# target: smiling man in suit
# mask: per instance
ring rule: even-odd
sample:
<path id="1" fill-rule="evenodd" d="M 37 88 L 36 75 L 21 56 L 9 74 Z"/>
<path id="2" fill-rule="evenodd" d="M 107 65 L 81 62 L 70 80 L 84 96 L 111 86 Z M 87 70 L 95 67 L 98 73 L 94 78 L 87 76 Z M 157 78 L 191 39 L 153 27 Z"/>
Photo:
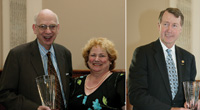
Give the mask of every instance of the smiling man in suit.
<path id="1" fill-rule="evenodd" d="M 128 85 L 128 89 L 130 102 L 133 106 L 133 110 L 190 110 L 183 107 L 185 102 L 183 87 L 183 81 L 194 81 L 196 76 L 196 70 L 195 59 L 194 55 L 183 49 L 175 45 L 175 42 L 178 38 L 181 32 L 184 21 L 184 17 L 182 13 L 179 9 L 175 8 L 168 8 L 160 12 L 158 25 L 159 29 L 159 35 L 160 33 L 159 39 L 149 44 L 139 47 L 135 50 L 131 64 L 129 70 Z"/>
<path id="2" fill-rule="evenodd" d="M 62 108 L 58 108 L 61 110 L 65 109 L 67 105 L 68 101 L 69 93 L 69 80 L 71 76 L 72 72 L 71 52 L 63 46 L 58 44 L 54 43 L 59 30 L 59 21 L 57 15 L 52 11 L 48 9 L 42 9 L 35 17 L 35 24 L 33 24 L 32 28 L 37 37 L 34 41 L 18 46 L 10 50 L 5 63 L 1 77 L 0 82 L 0 102 L 5 106 L 7 110 L 37 110 L 40 105 L 42 105 L 36 83 L 36 77 L 43 75 L 48 75 L 48 60 L 47 53 L 50 52 L 53 65 L 55 69 L 54 74 L 55 72 L 60 85 L 61 95 L 63 101 L 59 104 L 62 104 Z"/>

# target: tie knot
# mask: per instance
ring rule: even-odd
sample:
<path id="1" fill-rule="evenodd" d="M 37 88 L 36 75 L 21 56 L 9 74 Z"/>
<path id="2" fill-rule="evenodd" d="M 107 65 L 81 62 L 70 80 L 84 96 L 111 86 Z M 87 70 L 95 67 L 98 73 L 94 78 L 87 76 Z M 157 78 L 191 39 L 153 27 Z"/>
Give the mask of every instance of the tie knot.
<path id="1" fill-rule="evenodd" d="M 171 51 L 173 50 L 169 49 L 166 49 L 166 53 L 167 51 L 168 55 L 171 55 Z"/>
<path id="2" fill-rule="evenodd" d="M 51 52 L 49 52 L 46 54 L 49 59 L 51 56 Z"/>

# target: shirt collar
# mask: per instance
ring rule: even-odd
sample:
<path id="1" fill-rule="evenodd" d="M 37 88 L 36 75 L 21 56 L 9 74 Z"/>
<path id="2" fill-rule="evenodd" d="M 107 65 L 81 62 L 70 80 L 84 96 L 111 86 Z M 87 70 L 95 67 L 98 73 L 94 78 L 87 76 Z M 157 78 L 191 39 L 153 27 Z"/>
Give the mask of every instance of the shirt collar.
<path id="1" fill-rule="evenodd" d="M 43 57 L 50 51 L 52 56 L 56 56 L 55 55 L 54 49 L 52 44 L 49 50 L 48 50 L 44 48 L 45 47 L 41 45 L 37 39 L 37 41 L 41 54 L 42 58 Z"/>
<path id="2" fill-rule="evenodd" d="M 164 49 L 162 50 L 166 52 L 167 49 L 171 49 L 174 54 L 175 52 L 175 45 L 172 46 L 172 48 L 167 48 L 161 40 L 159 38 L 162 48 Z"/>

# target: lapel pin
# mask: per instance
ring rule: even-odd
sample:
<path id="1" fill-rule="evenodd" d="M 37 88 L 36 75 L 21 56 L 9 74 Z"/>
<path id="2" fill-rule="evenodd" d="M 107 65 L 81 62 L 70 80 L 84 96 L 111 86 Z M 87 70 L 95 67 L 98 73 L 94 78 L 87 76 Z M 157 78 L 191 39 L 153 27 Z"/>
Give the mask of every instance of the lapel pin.
<path id="1" fill-rule="evenodd" d="M 181 65 L 184 65 L 184 60 L 182 60 L 181 63 Z"/>

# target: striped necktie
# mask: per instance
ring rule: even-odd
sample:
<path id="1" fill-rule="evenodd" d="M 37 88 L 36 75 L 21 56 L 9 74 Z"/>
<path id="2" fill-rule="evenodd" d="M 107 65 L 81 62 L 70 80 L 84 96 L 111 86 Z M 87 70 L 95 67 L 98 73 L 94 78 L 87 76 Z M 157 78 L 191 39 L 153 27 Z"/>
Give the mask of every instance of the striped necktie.
<path id="1" fill-rule="evenodd" d="M 63 99 L 61 94 L 61 90 L 57 74 L 53 65 L 51 58 L 51 52 L 49 52 L 47 53 L 48 61 L 48 74 L 50 75 L 54 75 L 55 77 L 55 92 L 56 96 L 55 97 L 56 109 L 62 110 L 63 108 L 64 110 L 64 104 Z"/>

